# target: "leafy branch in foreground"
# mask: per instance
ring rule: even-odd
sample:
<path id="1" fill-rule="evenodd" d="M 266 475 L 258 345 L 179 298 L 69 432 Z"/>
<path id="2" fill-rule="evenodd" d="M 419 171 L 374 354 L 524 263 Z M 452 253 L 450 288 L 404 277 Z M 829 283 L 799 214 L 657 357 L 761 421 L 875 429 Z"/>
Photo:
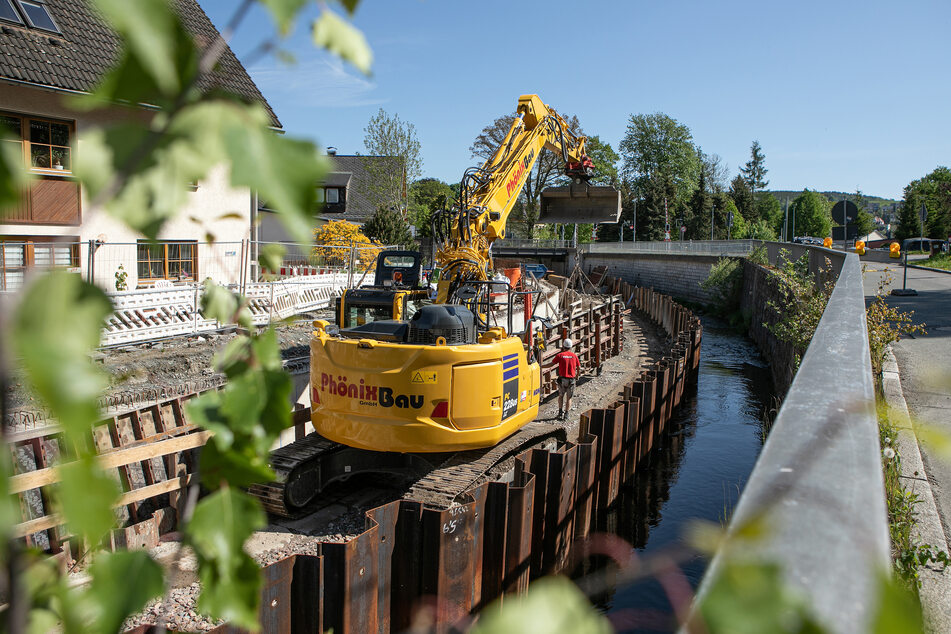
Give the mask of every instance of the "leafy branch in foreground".
<path id="1" fill-rule="evenodd" d="M 81 110 L 109 110 L 100 117 L 117 123 L 91 130 L 81 140 L 73 171 L 92 203 L 152 240 L 184 204 L 188 182 L 204 177 L 213 167 L 228 165 L 231 185 L 256 190 L 279 214 L 290 234 L 299 240 L 309 239 L 318 181 L 324 169 L 314 144 L 275 134 L 262 106 L 245 104 L 215 89 L 215 72 L 226 43 L 219 38 L 200 51 L 166 0 L 94 0 L 97 9 L 124 43 L 116 65 L 91 94 L 74 97 L 70 105 Z M 31 387 L 63 429 L 62 462 L 57 468 L 60 482 L 51 492 L 51 503 L 79 544 L 87 546 L 88 583 L 74 588 L 53 562 L 36 551 L 26 551 L 12 530 L 20 519 L 8 486 L 14 468 L 6 451 L 0 459 L 0 533 L 5 541 L 0 556 L 9 573 L 3 593 L 9 603 L 2 617 L 7 631 L 117 632 L 127 617 L 167 590 L 163 570 L 146 552 L 97 552 L 117 522 L 114 510 L 120 493 L 116 479 L 98 465 L 91 431 L 99 420 L 98 399 L 108 381 L 89 357 L 99 345 L 101 328 L 112 307 L 107 295 L 75 274 L 55 272 L 36 277 L 24 290 L 11 320 L 4 327 L 6 350 L 12 350 Z M 274 476 L 267 465 L 267 453 L 280 432 L 289 425 L 291 381 L 283 370 L 276 335 L 270 330 L 236 338 L 217 361 L 230 384 L 189 403 L 192 421 L 214 432 L 200 458 L 200 482 L 211 493 L 198 502 L 196 482 L 180 521 L 184 542 L 196 552 L 203 589 L 198 605 L 203 612 L 249 630 L 258 630 L 260 569 L 241 547 L 248 536 L 266 522 L 261 506 L 237 487 Z M 368 73 L 371 54 L 361 34 L 322 3 L 313 27 L 315 42 Z M 222 288 L 207 286 L 202 312 L 222 322 L 252 327 L 241 301 Z M 0 146 L 0 211 L 18 202 L 23 171 L 4 143 Z M 281 35 L 287 34 L 306 0 L 258 0 L 271 12 Z M 121 104 L 149 104 L 151 117 L 144 124 L 136 112 L 123 118 Z M 273 270 L 279 267 L 282 253 L 262 252 L 261 265 Z M 227 30 L 233 30 L 254 2 L 243 0 Z M 350 14 L 359 0 L 342 0 Z"/>

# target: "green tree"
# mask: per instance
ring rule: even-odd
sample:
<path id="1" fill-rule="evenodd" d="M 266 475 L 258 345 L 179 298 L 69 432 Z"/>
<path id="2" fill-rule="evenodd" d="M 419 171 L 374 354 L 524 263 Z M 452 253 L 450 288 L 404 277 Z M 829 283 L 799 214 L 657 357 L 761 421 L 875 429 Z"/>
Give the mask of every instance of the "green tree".
<path id="1" fill-rule="evenodd" d="M 863 239 L 875 230 L 875 225 L 873 216 L 866 209 L 860 209 L 855 219 L 852 224 L 855 228 L 859 239 Z"/>
<path id="2" fill-rule="evenodd" d="M 914 237 L 918 237 L 923 233 L 922 226 L 920 219 L 920 209 L 923 199 L 918 188 L 914 182 L 905 187 L 903 200 L 899 212 L 898 225 L 895 235 L 896 240 L 901 241 Z"/>
<path id="3" fill-rule="evenodd" d="M 706 168 L 708 161 L 705 154 L 698 147 L 697 154 L 701 167 L 698 172 L 697 186 L 692 195 L 687 206 L 686 226 L 687 226 L 686 238 L 695 240 L 710 239 L 711 233 L 711 212 L 713 208 L 713 193 L 710 179 L 712 172 Z"/>
<path id="4" fill-rule="evenodd" d="M 915 206 L 919 211 L 922 204 L 926 206 L 928 213 L 924 229 L 925 237 L 940 239 L 947 239 L 951 233 L 951 171 L 946 167 L 939 166 L 929 174 L 910 183 L 905 189 L 905 201 L 909 201 L 909 192 L 915 202 Z M 902 213 L 899 217 L 899 232 L 903 238 L 919 236 L 918 231 L 906 236 L 914 224 L 911 217 L 911 205 L 906 215 L 905 210 L 906 203 L 902 203 Z M 909 231 L 902 229 L 903 223 L 909 224 Z"/>
<path id="5" fill-rule="evenodd" d="M 768 181 L 765 176 L 768 171 L 765 167 L 765 156 L 759 143 L 758 140 L 753 140 L 750 150 L 750 159 L 740 171 L 742 175 L 747 182 L 750 190 L 754 194 L 763 189 L 768 185 Z"/>
<path id="6" fill-rule="evenodd" d="M 823 238 L 831 235 L 832 222 L 830 201 L 821 194 L 817 192 L 806 189 L 791 204 L 789 213 L 794 219 L 795 224 L 793 232 L 793 236 L 811 236 Z"/>
<path id="7" fill-rule="evenodd" d="M 452 187 L 444 182 L 434 178 L 424 178 L 411 183 L 409 190 L 409 220 L 417 228 L 417 237 L 431 237 L 431 225 L 430 220 L 434 211 L 449 208 L 451 201 L 454 197 Z"/>
<path id="8" fill-rule="evenodd" d="M 415 241 L 406 222 L 398 212 L 391 208 L 380 206 L 362 227 L 363 233 L 372 240 L 382 245 L 393 246 L 410 247 Z"/>
<path id="9" fill-rule="evenodd" d="M 637 236 L 642 239 L 662 239 L 664 234 L 663 213 L 663 201 L 666 199 L 671 216 L 688 202 L 697 185 L 700 168 L 697 151 L 693 144 L 689 127 L 662 113 L 631 115 L 624 137 L 619 145 L 619 153 L 622 159 L 621 178 L 637 198 L 644 201 L 644 214 L 638 204 Z"/>
<path id="10" fill-rule="evenodd" d="M 405 195 L 407 183 L 416 180 L 422 173 L 422 160 L 415 127 L 412 123 L 401 120 L 398 114 L 390 115 L 381 108 L 370 120 L 365 128 L 364 147 L 368 154 L 365 165 L 369 177 L 363 181 L 367 198 L 377 207 L 383 206 L 397 208 L 405 212 Z M 394 161 L 389 157 L 398 157 L 399 161 Z"/>
<path id="11" fill-rule="evenodd" d="M 593 162 L 595 167 L 595 174 L 589 182 L 593 185 L 600 185 L 618 187 L 619 183 L 619 174 L 617 164 L 620 157 L 610 144 L 602 141 L 598 135 L 587 137 L 586 144 L 586 152 Z"/>
<path id="12" fill-rule="evenodd" d="M 526 180 L 519 197 L 520 205 L 516 204 L 511 213 L 509 222 L 517 235 L 528 238 L 533 237 L 538 220 L 540 194 L 543 189 L 557 185 L 562 179 L 565 166 L 560 154 L 545 149 L 537 158 L 531 173 Z M 484 127 L 469 148 L 472 158 L 488 162 L 502 145 L 516 116 L 503 115 Z M 563 116 L 573 134 L 581 135 L 580 124 L 576 116 Z"/>
<path id="13" fill-rule="evenodd" d="M 730 188 L 730 196 L 740 213 L 744 218 L 744 220 L 751 221 L 756 218 L 753 195 L 750 189 L 748 181 L 739 174 L 732 180 Z"/>
<path id="14" fill-rule="evenodd" d="M 710 154 L 702 153 L 698 147 L 698 154 L 700 154 L 702 159 L 702 169 L 705 174 L 705 178 L 708 186 L 711 192 L 716 193 L 723 192 L 728 188 L 729 172 L 728 168 L 720 156 L 714 153 Z"/>
<path id="15" fill-rule="evenodd" d="M 782 233 L 782 227 L 784 219 L 784 215 L 782 206 L 778 199 L 771 193 L 760 191 L 755 196 L 755 216 L 758 221 L 762 221 L 769 227 L 774 238 Z"/>
<path id="16" fill-rule="evenodd" d="M 776 239 L 776 234 L 773 227 L 765 219 L 757 219 L 753 222 L 747 225 L 745 238 L 772 241 Z"/>

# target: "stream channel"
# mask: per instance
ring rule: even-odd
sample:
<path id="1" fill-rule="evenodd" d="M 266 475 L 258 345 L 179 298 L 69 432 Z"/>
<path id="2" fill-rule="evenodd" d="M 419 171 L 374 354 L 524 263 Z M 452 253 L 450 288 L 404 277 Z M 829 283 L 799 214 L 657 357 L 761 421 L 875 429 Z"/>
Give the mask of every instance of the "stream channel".
<path id="1" fill-rule="evenodd" d="M 687 528 L 696 520 L 721 524 L 730 516 L 762 447 L 766 432 L 765 421 L 770 408 L 777 406 L 769 369 L 753 343 L 718 320 L 704 318 L 699 378 L 696 387 L 687 392 L 678 411 L 673 414 L 660 445 L 655 447 L 647 461 L 640 465 L 632 483 L 623 487 L 617 503 L 598 518 L 597 531 L 615 535 L 625 541 L 619 554 L 627 556 L 632 546 L 636 558 L 642 562 L 668 555 L 678 560 L 680 572 L 694 591 L 699 584 L 709 560 L 686 547 L 683 539 Z M 617 585 L 611 582 L 614 566 L 606 556 L 589 560 L 576 570 L 577 581 L 619 632 L 670 632 L 678 629 L 671 605 L 660 582 L 655 577 Z M 607 581 L 596 594 L 589 584 L 595 580 Z"/>

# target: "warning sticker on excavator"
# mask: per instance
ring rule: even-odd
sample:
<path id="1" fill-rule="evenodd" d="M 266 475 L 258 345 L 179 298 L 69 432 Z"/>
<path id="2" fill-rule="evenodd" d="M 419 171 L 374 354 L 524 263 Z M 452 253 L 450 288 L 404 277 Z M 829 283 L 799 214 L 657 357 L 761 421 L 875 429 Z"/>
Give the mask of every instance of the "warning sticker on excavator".
<path id="1" fill-rule="evenodd" d="M 433 371 L 426 372 L 418 371 L 413 374 L 411 379 L 411 383 L 418 384 L 437 384 L 437 373 Z"/>

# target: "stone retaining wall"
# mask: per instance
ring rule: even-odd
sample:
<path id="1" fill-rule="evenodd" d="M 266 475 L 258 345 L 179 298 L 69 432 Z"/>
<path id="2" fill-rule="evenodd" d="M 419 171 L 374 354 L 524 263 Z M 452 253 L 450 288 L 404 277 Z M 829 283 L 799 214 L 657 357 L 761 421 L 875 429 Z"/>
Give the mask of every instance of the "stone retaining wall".
<path id="1" fill-rule="evenodd" d="M 587 271 L 600 266 L 606 266 L 606 275 L 622 279 L 631 284 L 654 289 L 662 293 L 694 302 L 707 303 L 714 301 L 713 295 L 699 285 L 709 276 L 711 268 L 718 261 L 718 256 L 653 253 L 620 253 L 599 253 L 585 255 L 583 268 Z"/>

